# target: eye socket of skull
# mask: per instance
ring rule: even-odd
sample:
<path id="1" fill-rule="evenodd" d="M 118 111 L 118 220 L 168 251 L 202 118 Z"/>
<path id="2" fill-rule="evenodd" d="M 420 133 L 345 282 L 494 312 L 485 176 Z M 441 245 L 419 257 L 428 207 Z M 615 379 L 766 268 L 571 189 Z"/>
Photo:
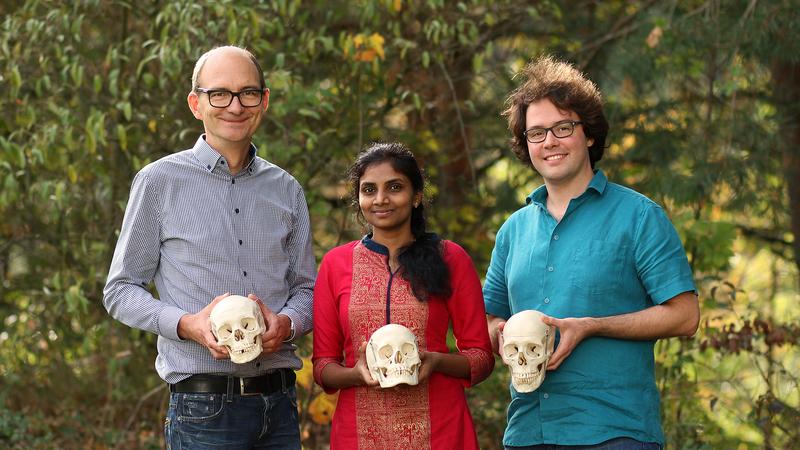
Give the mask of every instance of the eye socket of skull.
<path id="1" fill-rule="evenodd" d="M 507 357 L 512 357 L 516 355 L 519 351 L 519 350 L 516 344 L 506 344 L 503 349 L 506 356 Z"/>
<path id="2" fill-rule="evenodd" d="M 378 350 L 378 354 L 384 359 L 388 359 L 392 356 L 393 352 L 393 348 L 389 345 L 385 345 Z"/>
<path id="3" fill-rule="evenodd" d="M 413 344 L 411 343 L 404 343 L 402 346 L 401 350 L 404 356 L 408 357 L 414 354 L 415 350 L 416 350 Z"/>
<path id="4" fill-rule="evenodd" d="M 230 326 L 226 325 L 217 329 L 216 334 L 217 332 L 217 336 L 220 340 L 229 338 L 232 334 L 232 330 Z"/>
<path id="5" fill-rule="evenodd" d="M 244 330 L 248 330 L 255 329 L 257 326 L 256 320 L 253 316 L 252 318 L 243 318 L 241 321 L 241 326 Z"/>
<path id="6" fill-rule="evenodd" d="M 542 346 L 539 345 L 534 343 L 529 343 L 526 347 L 526 353 L 531 356 L 535 358 L 539 358 L 542 357 Z"/>

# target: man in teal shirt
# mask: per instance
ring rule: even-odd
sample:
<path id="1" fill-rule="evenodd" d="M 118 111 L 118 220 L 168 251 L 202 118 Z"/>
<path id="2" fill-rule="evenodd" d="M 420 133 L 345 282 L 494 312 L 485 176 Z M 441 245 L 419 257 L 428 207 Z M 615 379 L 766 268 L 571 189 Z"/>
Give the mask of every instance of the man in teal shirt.
<path id="1" fill-rule="evenodd" d="M 598 88 L 571 65 L 545 56 L 525 67 L 523 84 L 508 96 L 506 113 L 513 136 L 513 151 L 527 165 L 532 165 L 545 182 L 527 198 L 527 205 L 511 215 L 499 230 L 483 290 L 492 345 L 498 352 L 504 321 L 517 312 L 534 308 L 547 316 L 542 321 L 558 328 L 559 339 L 541 386 L 531 393 L 519 393 L 512 388 L 504 444 L 507 449 L 659 449 L 665 444 L 659 416 L 659 395 L 655 384 L 653 347 L 656 339 L 695 334 L 699 320 L 699 307 L 691 271 L 680 238 L 661 207 L 639 193 L 608 181 L 603 172 L 593 167 L 602 157 L 608 129 Z"/>

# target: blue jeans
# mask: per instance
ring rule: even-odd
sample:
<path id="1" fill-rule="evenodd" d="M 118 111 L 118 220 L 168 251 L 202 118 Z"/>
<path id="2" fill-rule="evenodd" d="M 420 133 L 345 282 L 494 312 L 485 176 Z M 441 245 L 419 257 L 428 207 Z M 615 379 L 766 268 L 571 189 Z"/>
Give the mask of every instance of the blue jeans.
<path id="1" fill-rule="evenodd" d="M 622 437 L 609 440 L 599 444 L 591 445 L 577 445 L 579 446 L 546 444 L 518 447 L 504 446 L 505 450 L 660 450 L 660 445 L 655 442 L 642 442 L 629 438 Z"/>
<path id="2" fill-rule="evenodd" d="M 165 428 L 165 441 L 167 450 L 187 450 L 224 449 L 228 450 L 249 449 L 301 449 L 299 431 L 296 388 L 293 386 L 286 390 L 264 395 L 245 395 L 235 394 L 230 397 L 226 394 L 184 393 L 171 393 Z"/>

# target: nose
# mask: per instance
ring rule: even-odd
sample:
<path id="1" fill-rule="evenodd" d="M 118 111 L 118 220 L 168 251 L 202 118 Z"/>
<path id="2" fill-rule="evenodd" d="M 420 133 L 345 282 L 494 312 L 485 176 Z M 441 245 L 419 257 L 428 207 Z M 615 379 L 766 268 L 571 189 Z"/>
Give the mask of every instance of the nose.
<path id="1" fill-rule="evenodd" d="M 240 112 L 245 109 L 241 104 L 238 94 L 231 99 L 232 100 L 230 105 L 229 105 L 227 109 L 232 112 Z"/>
<path id="2" fill-rule="evenodd" d="M 382 189 L 378 189 L 374 198 L 375 198 L 375 203 L 380 204 L 384 203 L 388 198 L 385 191 Z"/>
<path id="3" fill-rule="evenodd" d="M 557 138 L 553 132 L 553 130 L 548 130 L 546 131 L 545 140 L 543 141 L 543 145 L 545 148 L 549 148 L 559 144 L 559 138 Z"/>

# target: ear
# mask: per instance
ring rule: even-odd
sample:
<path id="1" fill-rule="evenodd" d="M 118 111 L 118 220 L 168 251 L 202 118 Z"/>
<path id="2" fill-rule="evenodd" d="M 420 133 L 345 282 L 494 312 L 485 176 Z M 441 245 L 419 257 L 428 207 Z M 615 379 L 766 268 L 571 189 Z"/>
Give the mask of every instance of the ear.
<path id="1" fill-rule="evenodd" d="M 187 97 L 187 102 L 190 109 L 195 118 L 202 121 L 202 116 L 199 111 L 199 98 L 196 92 L 190 92 Z"/>
<path id="2" fill-rule="evenodd" d="M 266 112 L 268 108 L 269 104 L 269 98 L 270 92 L 269 88 L 265 88 L 265 90 L 262 103 L 263 112 Z"/>
<path id="3" fill-rule="evenodd" d="M 587 147 L 591 147 L 594 143 L 594 139 L 593 138 L 589 138 L 588 140 L 587 138 Z"/>
<path id="4" fill-rule="evenodd" d="M 416 208 L 421 204 L 423 196 L 421 192 L 417 192 L 419 193 L 415 194 L 413 202 L 413 207 Z"/>

